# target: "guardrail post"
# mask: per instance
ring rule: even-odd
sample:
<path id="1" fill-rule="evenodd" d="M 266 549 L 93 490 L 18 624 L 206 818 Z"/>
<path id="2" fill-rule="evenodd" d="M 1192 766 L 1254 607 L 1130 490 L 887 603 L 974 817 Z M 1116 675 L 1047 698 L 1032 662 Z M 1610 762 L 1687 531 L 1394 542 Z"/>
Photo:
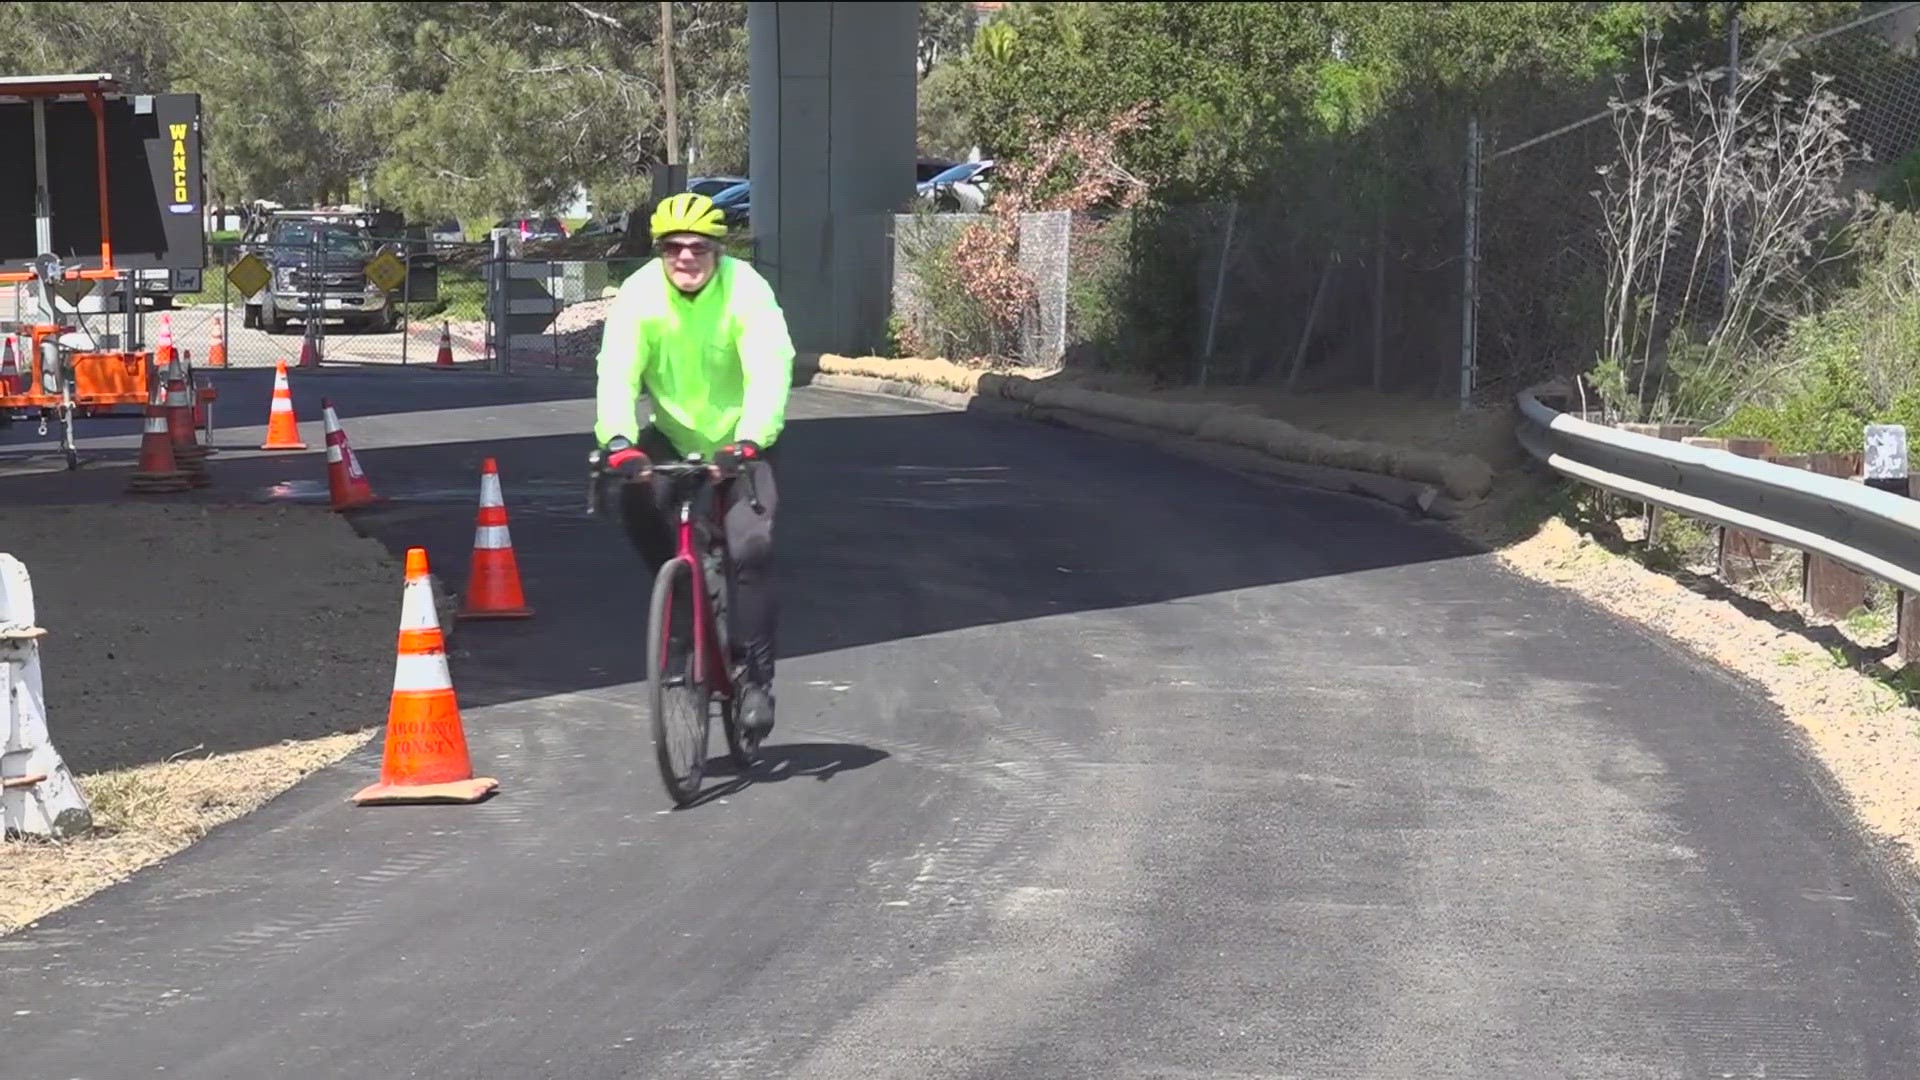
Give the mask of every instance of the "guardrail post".
<path id="1" fill-rule="evenodd" d="M 1907 431 L 1903 425 L 1869 425 L 1865 427 L 1863 481 L 1869 487 L 1911 498 L 1913 494 L 1909 466 Z M 1901 589 L 1898 593 L 1897 653 L 1904 662 L 1920 659 L 1920 607 L 1909 592 Z"/>
<path id="2" fill-rule="evenodd" d="M 1770 542 L 1759 536 L 1740 530 L 1721 527 L 1716 529 L 1718 536 L 1717 570 L 1722 580 L 1730 584 L 1739 584 L 1756 576 L 1760 565 L 1771 559 L 1772 547 Z M 1686 445 L 1727 452 L 1750 458 L 1765 459 L 1770 456 L 1773 444 L 1769 440 L 1688 436 L 1680 440 Z"/>
<path id="3" fill-rule="evenodd" d="M 1773 551 L 1771 542 L 1757 535 L 1740 530 L 1722 529 L 1719 560 L 1721 577 L 1730 584 L 1740 584 L 1759 575 L 1763 566 L 1771 560 Z M 1774 445 L 1769 439 L 1731 438 L 1724 441 L 1728 452 L 1744 457 L 1765 460 L 1771 457 Z"/>
<path id="4" fill-rule="evenodd" d="M 1649 423 L 1623 422 L 1616 425 L 1620 430 L 1670 441 L 1684 441 L 1697 434 L 1701 427 L 1696 424 Z M 1645 502 L 1643 506 L 1646 522 L 1645 544 L 1651 545 L 1658 542 L 1663 509 L 1655 504 Z"/>
<path id="5" fill-rule="evenodd" d="M 1867 599 L 1867 579 L 1857 572 L 1825 556 L 1805 552 L 1802 557 L 1802 599 L 1816 616 L 1824 618 L 1843 618 L 1864 605 Z M 1848 479 L 1859 474 L 1863 456 L 1858 453 L 1816 453 L 1807 456 L 1807 468 L 1819 475 Z"/>

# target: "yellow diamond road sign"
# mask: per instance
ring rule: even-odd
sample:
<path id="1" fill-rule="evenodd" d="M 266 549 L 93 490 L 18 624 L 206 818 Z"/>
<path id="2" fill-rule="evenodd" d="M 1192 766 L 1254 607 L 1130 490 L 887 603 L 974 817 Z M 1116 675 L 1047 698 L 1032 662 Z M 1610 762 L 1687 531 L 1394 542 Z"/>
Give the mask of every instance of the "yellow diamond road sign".
<path id="1" fill-rule="evenodd" d="M 255 254 L 248 253 L 229 267 L 227 275 L 228 281 L 246 297 L 250 298 L 268 284 L 271 276 L 269 270 Z"/>
<path id="2" fill-rule="evenodd" d="M 406 271 L 404 263 L 388 249 L 377 254 L 368 264 L 365 271 L 367 278 L 384 291 L 391 293 L 400 287 L 405 281 Z"/>

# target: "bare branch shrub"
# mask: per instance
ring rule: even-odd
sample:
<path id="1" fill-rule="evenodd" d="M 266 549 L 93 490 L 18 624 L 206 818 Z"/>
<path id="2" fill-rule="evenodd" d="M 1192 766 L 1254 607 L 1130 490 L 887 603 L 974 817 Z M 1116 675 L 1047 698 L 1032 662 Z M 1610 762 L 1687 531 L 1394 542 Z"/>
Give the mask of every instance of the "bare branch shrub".
<path id="1" fill-rule="evenodd" d="M 1815 305 L 1815 271 L 1847 253 L 1847 225 L 1870 200 L 1864 191 L 1851 200 L 1841 192 L 1850 166 L 1869 157 L 1846 133 L 1847 117 L 1859 106 L 1833 93 L 1829 76 L 1814 74 L 1806 94 L 1794 97 L 1781 87 L 1788 53 L 1742 72 L 1731 106 L 1726 100 L 1724 72 L 1705 72 L 1679 82 L 1659 72 L 1657 48 L 1650 43 L 1645 57 L 1646 86 L 1659 89 L 1631 102 L 1611 101 L 1619 157 L 1601 168 L 1602 243 L 1607 259 L 1604 337 L 1593 378 L 1609 420 L 1719 422 L 1784 374 L 1790 363 L 1772 344 L 1779 333 Z"/>
<path id="2" fill-rule="evenodd" d="M 937 304 L 940 311 L 966 326 L 922 328 L 912 333 L 907 346 L 992 342 L 999 359 L 1018 355 L 1021 329 L 1038 305 L 1037 289 L 1030 275 L 1020 266 L 1018 241 L 1021 217 L 1026 213 L 1131 208 L 1147 198 L 1151 186 L 1122 165 L 1120 143 L 1128 134 L 1145 128 L 1152 105 L 1143 101 L 1103 123 L 1074 125 L 1048 139 L 1039 136 L 1036 122 L 1028 120 L 1034 149 L 1029 160 L 1003 163 L 985 219 L 968 224 L 951 243 L 921 253 L 916 259 L 923 285 L 955 288 L 974 308 L 963 316 L 950 301 Z"/>

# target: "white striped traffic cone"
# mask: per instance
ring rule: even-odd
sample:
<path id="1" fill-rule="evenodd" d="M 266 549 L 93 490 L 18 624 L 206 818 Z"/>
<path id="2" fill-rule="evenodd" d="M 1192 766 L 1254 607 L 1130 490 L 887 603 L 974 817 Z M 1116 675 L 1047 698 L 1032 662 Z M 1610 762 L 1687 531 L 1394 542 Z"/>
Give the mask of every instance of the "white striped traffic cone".
<path id="1" fill-rule="evenodd" d="M 476 802 L 498 787 L 496 778 L 474 776 L 457 699 L 445 653 L 445 642 L 433 601 L 426 551 L 416 546 L 407 551 L 404 595 L 380 780 L 356 793 L 351 800 L 357 804 Z"/>
<path id="2" fill-rule="evenodd" d="M 385 501 L 382 497 L 375 494 L 351 446 L 329 399 L 323 398 L 323 410 L 331 508 L 339 512 Z"/>
<path id="3" fill-rule="evenodd" d="M 534 613 L 525 603 L 509 530 L 508 518 L 495 459 L 489 456 L 483 464 L 480 505 L 477 516 L 469 583 L 458 618 L 528 618 Z"/>

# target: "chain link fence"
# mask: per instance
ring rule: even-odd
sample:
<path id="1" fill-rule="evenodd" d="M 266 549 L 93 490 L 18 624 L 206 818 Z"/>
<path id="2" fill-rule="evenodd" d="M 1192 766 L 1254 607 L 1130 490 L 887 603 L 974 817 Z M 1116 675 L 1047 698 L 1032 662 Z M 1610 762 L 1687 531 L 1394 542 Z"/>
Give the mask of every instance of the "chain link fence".
<path id="1" fill-rule="evenodd" d="M 1586 93 L 1564 94 L 1525 117 L 1510 117 L 1486 130 L 1477 207 L 1479 232 L 1472 355 L 1476 390 L 1502 394 L 1523 382 L 1590 371 L 1603 352 L 1609 279 L 1604 167 L 1615 166 L 1610 188 L 1623 192 L 1628 180 L 1617 172 L 1643 125 L 1636 117 L 1620 122 L 1608 99 L 1625 97 L 1613 87 L 1596 87 Z M 1675 127 L 1702 139 L 1712 138 L 1733 100 L 1739 100 L 1743 126 L 1761 113 L 1762 130 L 1742 138 L 1763 138 L 1799 118 L 1818 78 L 1853 109 L 1843 124 L 1846 137 L 1865 159 L 1849 170 L 1845 190 L 1879 190 L 1900 160 L 1920 148 L 1920 59 L 1916 59 L 1914 32 L 1920 5 L 1905 4 L 1883 9 L 1759 55 L 1741 57 L 1733 78 L 1722 67 L 1710 82 L 1651 93 Z M 1699 322 L 1720 314 L 1749 221 L 1741 219 L 1736 193 L 1727 221 L 1687 220 L 1669 247 L 1688 256 L 1648 273 L 1650 300 L 1662 311 L 1686 310 Z M 1754 74 L 1772 61 L 1781 66 L 1762 86 Z M 1777 161 L 1759 171 L 1774 174 L 1794 166 Z M 1728 39 L 1730 57 L 1740 48 L 1737 34 Z"/>
<path id="2" fill-rule="evenodd" d="M 199 367 L 259 368 L 312 363 L 411 366 L 438 364 L 443 340 L 456 367 L 486 362 L 486 282 L 488 244 L 423 242 L 416 238 L 282 227 L 273 241 L 224 241 L 210 245 L 209 262 L 198 293 L 176 297 L 164 320 L 148 315 L 148 337 L 156 343 L 163 324 L 170 327 L 176 347 L 190 351 Z"/>
<path id="3" fill-rule="evenodd" d="M 1527 83 L 1456 100 L 1435 94 L 1403 104 L 1364 130 L 1286 146 L 1240 201 L 1163 206 L 1099 216 L 1078 213 L 1051 231 L 1021 228 L 1017 259 L 1038 295 L 1016 332 L 987 318 L 936 252 L 975 217 L 950 214 L 901 216 L 896 228 L 895 331 L 900 351 L 963 358 L 997 356 L 1036 366 L 1129 370 L 1162 385 L 1264 385 L 1304 391 L 1350 389 L 1493 398 L 1540 377 L 1589 370 L 1601 352 L 1608 275 L 1600 169 L 1622 156 L 1612 105 L 1645 89 L 1597 80 L 1585 85 Z M 1920 63 L 1913 46 L 1920 5 L 1903 3 L 1791 43 L 1780 77 L 1746 109 L 1774 108 L 1771 90 L 1803 96 L 1818 73 L 1856 107 L 1847 120 L 1847 134 L 1872 157 L 1846 183 L 1876 190 L 1920 144 Z M 1710 245 L 1696 272 L 1694 306 L 1714 312 L 1725 269 L 1724 249 Z M 1701 98 L 1708 108 L 1725 101 L 1718 85 Z M 1765 58 L 1746 55 L 1738 65 L 1744 74 Z M 1683 286 L 1662 278 L 1662 293 Z M 1920 196 L 1920 167 L 1910 175 Z"/>

